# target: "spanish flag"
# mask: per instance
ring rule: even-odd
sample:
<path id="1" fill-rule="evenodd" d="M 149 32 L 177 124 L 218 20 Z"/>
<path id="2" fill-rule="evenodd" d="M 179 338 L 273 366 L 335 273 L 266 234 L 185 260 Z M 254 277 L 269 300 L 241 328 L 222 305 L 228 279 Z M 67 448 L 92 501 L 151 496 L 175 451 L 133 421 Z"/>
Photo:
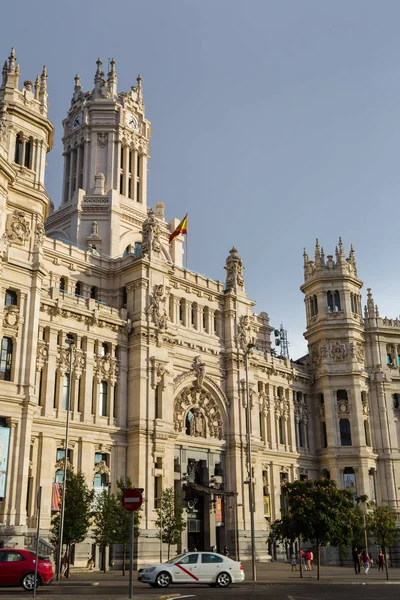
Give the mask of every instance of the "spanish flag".
<path id="1" fill-rule="evenodd" d="M 183 234 L 187 234 L 187 224 L 188 212 L 186 215 L 174 231 L 170 234 L 169 239 L 169 243 L 171 243 L 178 235 Z"/>

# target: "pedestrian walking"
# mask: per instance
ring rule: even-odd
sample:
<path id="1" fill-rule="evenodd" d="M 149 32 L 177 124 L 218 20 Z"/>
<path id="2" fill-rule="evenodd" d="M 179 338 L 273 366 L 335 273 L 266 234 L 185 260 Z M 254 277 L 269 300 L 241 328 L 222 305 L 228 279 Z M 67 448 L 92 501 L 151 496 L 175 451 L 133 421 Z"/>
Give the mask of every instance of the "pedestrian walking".
<path id="1" fill-rule="evenodd" d="M 297 571 L 297 564 L 296 557 L 295 553 L 292 553 L 291 558 L 291 570 Z"/>
<path id="2" fill-rule="evenodd" d="M 364 569 L 364 574 L 367 575 L 369 571 L 370 565 L 370 559 L 366 551 L 364 550 L 362 553 L 362 561 Z"/>
<path id="3" fill-rule="evenodd" d="M 306 562 L 305 553 L 302 549 L 300 553 L 300 558 L 302 566 L 303 566 L 304 570 L 306 570 Z"/>
<path id="4" fill-rule="evenodd" d="M 354 568 L 356 574 L 360 574 L 360 556 L 358 552 L 357 548 L 354 548 L 352 552 L 352 556 Z"/>
<path id="5" fill-rule="evenodd" d="M 306 570 L 309 571 L 311 570 L 311 553 L 308 549 L 306 552 Z"/>
<path id="6" fill-rule="evenodd" d="M 69 576 L 69 561 L 68 552 L 66 551 L 61 560 L 61 577 L 64 578 L 68 578 Z"/>
<path id="7" fill-rule="evenodd" d="M 313 562 L 314 560 L 314 556 L 312 551 L 310 551 L 310 569 L 313 570 L 314 570 L 314 566 Z"/>
<path id="8" fill-rule="evenodd" d="M 378 571 L 382 570 L 382 573 L 384 569 L 385 559 L 383 552 L 380 550 L 378 554 L 377 562 L 378 564 Z"/>

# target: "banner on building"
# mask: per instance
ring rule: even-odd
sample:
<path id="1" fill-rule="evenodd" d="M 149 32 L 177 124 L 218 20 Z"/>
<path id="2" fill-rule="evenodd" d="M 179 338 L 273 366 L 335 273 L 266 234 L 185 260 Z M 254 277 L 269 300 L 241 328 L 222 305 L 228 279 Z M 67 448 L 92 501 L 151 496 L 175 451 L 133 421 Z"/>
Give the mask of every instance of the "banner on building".
<path id="1" fill-rule="evenodd" d="M 356 477 L 354 473 L 345 473 L 344 476 L 344 488 L 351 492 L 351 493 L 356 494 L 357 490 L 356 489 Z"/>
<path id="2" fill-rule="evenodd" d="M 264 495 L 264 517 L 269 518 L 271 517 L 270 500 L 270 496 L 268 495 Z"/>
<path id="3" fill-rule="evenodd" d="M 215 499 L 215 514 L 216 526 L 223 526 L 224 524 L 224 510 L 223 500 L 222 496 L 216 496 Z"/>
<path id="4" fill-rule="evenodd" d="M 10 442 L 10 428 L 4 427 L 0 427 L 0 499 L 4 498 L 6 494 L 6 490 L 8 469 L 9 448 Z"/>

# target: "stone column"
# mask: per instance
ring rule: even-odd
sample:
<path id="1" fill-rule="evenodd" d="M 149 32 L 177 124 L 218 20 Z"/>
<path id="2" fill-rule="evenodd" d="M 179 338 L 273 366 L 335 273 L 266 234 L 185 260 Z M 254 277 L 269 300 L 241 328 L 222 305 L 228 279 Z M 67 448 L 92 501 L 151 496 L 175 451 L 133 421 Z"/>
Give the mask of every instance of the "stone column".
<path id="1" fill-rule="evenodd" d="M 137 182 L 138 178 L 137 167 L 137 158 L 138 154 L 137 149 L 133 149 L 131 157 L 132 158 L 131 167 L 131 172 L 132 182 L 131 197 L 134 201 L 138 201 L 137 194 Z"/>
<path id="2" fill-rule="evenodd" d="M 128 197 L 129 174 L 129 148 L 128 146 L 124 146 L 123 153 L 123 195 L 127 197 Z"/>
<path id="3" fill-rule="evenodd" d="M 75 150 L 71 149 L 69 155 L 70 154 L 69 167 L 69 171 L 68 192 L 68 201 L 70 201 L 73 195 L 73 178 L 74 160 L 74 155 L 73 157 L 74 151 Z"/>
<path id="4" fill-rule="evenodd" d="M 1 511 L 2 523 L 8 525 L 15 525 L 16 501 L 15 503 L 16 492 L 18 485 L 18 470 L 19 450 L 20 446 L 19 441 L 18 420 L 13 418 L 7 418 L 7 425 L 10 429 L 10 441 L 9 446 L 8 469 L 6 496 L 2 503 L 2 513 Z"/>
<path id="5" fill-rule="evenodd" d="M 45 383 L 44 408 L 44 414 L 48 417 L 54 415 L 54 403 L 55 385 L 57 372 L 58 336 L 58 331 L 51 328 L 47 328 L 49 349 L 48 360 L 45 370 L 45 375 L 44 379 Z"/>

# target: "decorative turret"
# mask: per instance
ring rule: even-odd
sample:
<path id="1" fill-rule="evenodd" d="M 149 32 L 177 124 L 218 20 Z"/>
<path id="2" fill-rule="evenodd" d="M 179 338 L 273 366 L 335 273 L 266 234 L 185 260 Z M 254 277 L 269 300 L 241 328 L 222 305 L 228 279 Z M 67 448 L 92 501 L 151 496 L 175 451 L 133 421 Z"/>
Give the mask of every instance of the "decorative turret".
<path id="1" fill-rule="evenodd" d="M 311 262 L 305 249 L 303 254 L 304 260 L 304 279 L 306 282 L 315 277 L 321 277 L 332 278 L 333 274 L 348 275 L 357 278 L 357 272 L 355 256 L 353 245 L 350 249 L 349 257 L 346 258 L 341 237 L 339 242 L 335 249 L 335 261 L 332 255 L 328 255 L 325 261 L 325 255 L 324 250 L 320 246 L 318 239 L 316 240 L 315 251 L 315 260 Z"/>
<path id="2" fill-rule="evenodd" d="M 226 264 L 225 268 L 226 272 L 226 276 L 225 291 L 232 291 L 236 293 L 240 290 L 242 293 L 244 290 L 244 280 L 243 273 L 244 267 L 241 259 L 238 255 L 237 249 L 233 247 L 230 251 L 229 255 L 226 260 Z"/>
<path id="3" fill-rule="evenodd" d="M 70 109 L 64 123 L 64 175 L 61 214 L 56 210 L 45 225 L 49 236 L 68 239 L 84 247 L 90 234 L 92 220 L 96 220 L 102 240 L 101 250 L 104 255 L 121 256 L 129 246 L 140 242 L 143 222 L 147 217 L 147 169 L 151 131 L 150 123 L 145 118 L 142 94 L 142 78 L 138 76 L 137 85 L 124 92 L 117 89 L 118 81 L 115 58 L 110 59 L 106 79 L 103 70 L 103 61 L 97 58 L 93 89 L 85 91 L 79 76 L 75 75 L 74 88 Z M 121 223 L 132 222 L 132 211 L 136 215 L 127 232 L 122 227 Z M 131 216 L 124 221 L 124 213 Z M 114 232 L 121 231 L 121 237 Z"/>
<path id="4" fill-rule="evenodd" d="M 49 210 L 49 200 L 44 191 L 44 176 L 46 160 L 46 153 L 51 149 L 53 142 L 54 127 L 47 117 L 47 76 L 46 67 L 43 67 L 41 75 L 35 78 L 35 84 L 29 79 L 25 80 L 22 89 L 19 88 L 20 69 L 16 59 L 15 49 L 12 48 L 8 60 L 3 64 L 0 92 L 0 156 L 8 162 L 12 167 L 19 185 L 25 186 L 25 193 L 29 194 L 29 190 L 35 191 L 35 205 L 42 218 L 46 218 Z M 26 201 L 22 203 L 22 196 L 18 196 L 22 204 L 21 209 L 26 209 Z M 42 200 L 38 202 L 38 195 L 43 194 Z"/>

